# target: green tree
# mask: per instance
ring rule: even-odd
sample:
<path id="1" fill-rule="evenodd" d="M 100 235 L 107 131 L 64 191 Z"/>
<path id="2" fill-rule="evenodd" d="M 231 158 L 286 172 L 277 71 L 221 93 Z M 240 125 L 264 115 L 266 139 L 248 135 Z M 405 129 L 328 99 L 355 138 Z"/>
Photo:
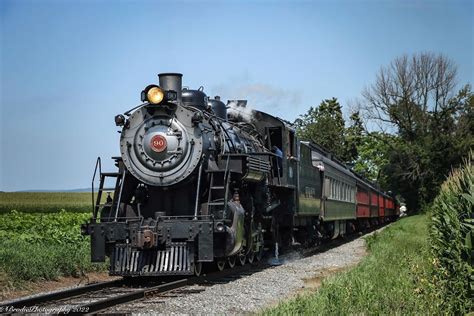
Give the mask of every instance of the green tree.
<path id="1" fill-rule="evenodd" d="M 345 148 L 344 131 L 345 133 L 344 125 L 345 123 L 342 115 L 341 106 L 336 98 L 323 100 L 318 107 L 311 107 L 306 114 L 301 115 L 295 122 L 297 134 L 302 140 L 311 141 L 316 143 L 322 146 L 341 159 L 344 159 L 346 153 Z"/>
<path id="2" fill-rule="evenodd" d="M 364 127 L 362 121 L 360 117 L 359 111 L 358 111 L 351 114 L 350 119 L 351 122 L 349 127 L 345 129 L 344 136 L 344 145 L 345 149 L 344 158 L 345 162 L 353 166 L 359 156 L 359 147 L 363 145 L 364 139 Z"/>
<path id="3" fill-rule="evenodd" d="M 390 150 L 386 153 L 387 163 L 381 171 L 389 186 L 404 195 L 411 209 L 419 209 L 422 204 L 430 203 L 438 193 L 440 186 L 452 168 L 459 165 L 473 145 L 473 95 L 468 84 L 456 93 L 456 67 L 453 62 L 444 56 L 427 53 L 397 58 L 387 67 L 382 67 L 376 77 L 375 83 L 371 85 L 363 92 L 364 102 L 362 110 L 370 125 L 375 126 L 378 131 L 392 134 L 396 137 L 387 140 Z"/>
<path id="4" fill-rule="evenodd" d="M 388 155 L 391 149 L 390 144 L 395 141 L 396 137 L 392 135 L 378 132 L 371 132 L 361 137 L 360 142 L 357 146 L 357 150 L 358 154 L 353 167 L 354 171 L 355 171 L 371 181 L 378 183 L 384 188 L 391 189 L 387 184 L 387 180 L 384 173 L 382 171 L 383 167 L 389 164 Z"/>

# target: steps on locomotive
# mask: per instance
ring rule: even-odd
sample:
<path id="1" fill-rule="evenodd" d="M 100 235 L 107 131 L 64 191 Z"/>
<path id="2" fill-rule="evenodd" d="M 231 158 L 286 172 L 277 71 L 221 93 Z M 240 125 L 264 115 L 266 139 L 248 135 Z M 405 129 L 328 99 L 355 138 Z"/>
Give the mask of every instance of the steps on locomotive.
<path id="1" fill-rule="evenodd" d="M 115 194 L 112 200 L 107 200 L 106 203 L 101 203 L 102 197 L 103 192 L 115 192 L 118 188 L 119 190 L 122 184 L 123 185 L 123 174 L 119 172 L 102 172 L 99 167 L 100 182 L 99 187 L 97 191 L 97 196 L 95 199 L 94 213 L 92 217 L 97 218 L 99 214 L 99 211 L 105 207 L 110 207 L 110 208 L 114 207 L 114 203 L 116 203 L 116 199 Z M 104 187 L 107 178 L 115 178 L 115 187 Z M 94 172 L 93 183 L 95 178 L 95 174 Z M 108 198 L 110 198 L 110 193 L 109 193 Z M 101 213 L 101 217 L 103 216 Z M 111 216 L 111 214 L 108 215 Z"/>
<path id="2" fill-rule="evenodd" d="M 100 191 L 105 192 L 108 191 L 114 191 L 115 189 L 115 187 L 111 188 L 101 188 L 97 190 Z"/>
<path id="3" fill-rule="evenodd" d="M 213 202 L 218 198 L 225 198 L 227 192 L 230 179 L 230 174 L 224 170 L 216 170 L 211 172 L 208 200 L 208 205 L 224 205 L 224 202 Z"/>
<path id="4" fill-rule="evenodd" d="M 208 197 L 207 202 L 202 204 L 201 213 L 204 214 L 208 214 L 212 213 L 222 215 L 225 213 L 229 192 L 229 186 L 232 175 L 236 173 L 232 170 L 228 169 L 228 164 L 226 169 L 219 168 L 207 170 L 206 171 L 210 176 L 210 183 Z"/>
<path id="5" fill-rule="evenodd" d="M 101 173 L 102 176 L 107 177 L 117 177 L 121 175 L 120 173 L 116 172 L 105 172 Z"/>
<path id="6" fill-rule="evenodd" d="M 210 202 L 206 204 L 209 206 L 224 206 L 225 204 L 223 201 L 221 202 Z"/>

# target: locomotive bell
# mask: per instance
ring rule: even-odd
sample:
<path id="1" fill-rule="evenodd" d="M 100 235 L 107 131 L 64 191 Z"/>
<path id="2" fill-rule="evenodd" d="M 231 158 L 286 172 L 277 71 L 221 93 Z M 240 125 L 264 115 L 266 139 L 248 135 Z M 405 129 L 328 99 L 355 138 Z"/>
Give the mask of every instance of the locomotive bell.
<path id="1" fill-rule="evenodd" d="M 178 73 L 160 73 L 159 75 L 158 73 L 159 80 L 159 84 L 162 89 L 166 91 L 171 90 L 175 91 L 177 94 L 177 98 L 178 103 L 181 103 L 182 97 L 182 74 Z"/>

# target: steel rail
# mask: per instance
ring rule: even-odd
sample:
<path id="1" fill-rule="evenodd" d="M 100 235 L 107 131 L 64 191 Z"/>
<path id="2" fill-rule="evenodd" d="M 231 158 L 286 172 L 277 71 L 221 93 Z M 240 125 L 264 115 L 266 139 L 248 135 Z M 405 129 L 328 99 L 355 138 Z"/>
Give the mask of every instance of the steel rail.
<path id="1" fill-rule="evenodd" d="M 98 312 L 117 305 L 130 302 L 141 299 L 149 297 L 156 294 L 162 293 L 176 289 L 185 286 L 189 284 L 189 279 L 183 279 L 160 285 L 142 289 L 128 293 L 119 295 L 101 300 L 79 305 L 74 309 L 85 311 L 86 314 L 94 314 Z M 76 314 L 75 312 L 70 314 Z M 76 313 L 79 314 L 84 314 L 82 313 Z"/>
<path id="2" fill-rule="evenodd" d="M 170 282 L 156 286 L 141 289 L 128 293 L 118 295 L 114 297 L 108 298 L 101 300 L 84 304 L 77 307 L 77 309 L 87 311 L 85 314 L 95 314 L 107 310 L 107 309 L 117 305 L 151 297 L 155 295 L 160 294 L 193 284 L 205 284 L 217 279 L 224 278 L 233 275 L 241 274 L 242 273 L 258 267 L 258 265 L 246 264 L 247 265 L 232 268 L 221 271 L 213 272 L 207 275 L 197 277 L 193 277 Z M 268 267 L 265 263 L 264 267 Z"/>
<path id="3" fill-rule="evenodd" d="M 0 307 L 6 310 L 7 307 L 20 308 L 24 307 L 28 307 L 40 304 L 47 302 L 71 298 L 82 294 L 103 289 L 109 287 L 116 286 L 120 286 L 126 283 L 124 279 L 120 279 L 118 280 L 96 283 L 84 286 L 78 287 L 56 292 L 33 296 L 17 300 L 4 302 Z"/>
<path id="4" fill-rule="evenodd" d="M 90 302 L 83 304 L 70 304 L 75 306 L 69 314 L 73 315 L 84 314 L 91 314 L 96 313 L 117 305 L 138 300 L 193 284 L 204 284 L 216 279 L 223 278 L 232 275 L 236 275 L 244 272 L 256 267 L 256 265 L 247 264 L 247 265 L 210 273 L 206 275 L 177 280 L 154 286 L 137 289 L 128 293 L 122 293 L 108 298 Z M 13 309 L 18 309 L 40 305 L 41 306 L 50 305 L 56 302 L 68 305 L 67 300 L 78 298 L 82 295 L 97 291 L 103 290 L 108 288 L 121 287 L 129 285 L 131 280 L 123 279 L 97 283 L 61 291 L 38 295 L 17 300 L 4 302 L 0 305 L 0 309 L 8 314 L 8 310 Z M 75 311 L 85 311 L 83 312 L 73 312 Z"/>

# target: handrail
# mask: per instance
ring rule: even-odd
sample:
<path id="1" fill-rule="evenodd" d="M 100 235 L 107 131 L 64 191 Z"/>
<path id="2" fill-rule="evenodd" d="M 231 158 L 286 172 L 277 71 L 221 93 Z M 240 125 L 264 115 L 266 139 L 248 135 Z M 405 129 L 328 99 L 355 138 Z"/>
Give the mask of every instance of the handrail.
<path id="1" fill-rule="evenodd" d="M 122 196 L 122 192 L 125 180 L 126 171 L 124 167 L 124 169 L 122 175 L 120 189 L 118 198 L 116 201 L 117 204 L 116 209 L 114 222 L 117 222 L 119 209 L 120 205 L 121 198 Z M 114 198 L 115 200 L 115 195 Z"/>
<path id="2" fill-rule="evenodd" d="M 92 179 L 92 186 L 91 184 L 92 190 L 92 198 L 93 218 L 95 221 L 97 217 L 96 210 L 96 206 L 94 194 L 94 186 L 95 178 L 97 173 L 97 169 L 99 169 L 99 173 L 102 174 L 101 167 L 101 160 L 100 156 L 98 156 L 96 162 L 95 167 Z"/>
<path id="3" fill-rule="evenodd" d="M 201 178 L 202 172 L 202 168 L 204 163 L 201 160 L 201 162 L 198 173 L 197 186 L 196 197 L 194 213 L 194 219 L 197 219 L 198 211 L 199 200 L 200 194 Z"/>
<path id="4" fill-rule="evenodd" d="M 229 166 L 230 156 L 228 155 L 227 157 L 226 166 L 224 174 L 224 180 L 225 188 L 224 197 L 224 201 L 223 220 L 227 219 L 226 218 L 227 206 L 227 200 L 229 193 Z"/>

